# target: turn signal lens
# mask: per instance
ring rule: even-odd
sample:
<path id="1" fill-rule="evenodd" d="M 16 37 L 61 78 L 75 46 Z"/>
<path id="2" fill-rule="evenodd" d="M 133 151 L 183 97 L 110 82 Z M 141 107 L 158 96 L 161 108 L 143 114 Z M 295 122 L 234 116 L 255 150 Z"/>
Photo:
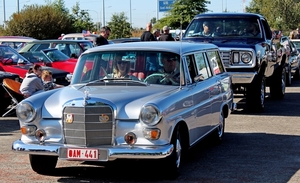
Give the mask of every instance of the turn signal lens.
<path id="1" fill-rule="evenodd" d="M 159 129 L 144 129 L 143 133 L 145 138 L 151 140 L 155 140 L 159 139 L 161 132 L 161 130 Z"/>
<path id="2" fill-rule="evenodd" d="M 31 136 L 35 135 L 35 132 L 37 128 L 37 127 L 32 125 L 30 126 L 22 126 L 21 129 L 20 128 L 22 134 L 25 135 L 30 135 Z"/>

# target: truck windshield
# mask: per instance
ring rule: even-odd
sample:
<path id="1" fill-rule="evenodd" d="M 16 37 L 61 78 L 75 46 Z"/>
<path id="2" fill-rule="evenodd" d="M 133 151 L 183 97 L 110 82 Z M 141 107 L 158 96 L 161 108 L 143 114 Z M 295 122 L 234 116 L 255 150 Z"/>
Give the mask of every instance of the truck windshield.
<path id="1" fill-rule="evenodd" d="M 257 19 L 246 18 L 236 17 L 228 17 L 224 18 L 202 18 L 194 19 L 189 26 L 186 31 L 184 37 L 223 37 L 221 38 L 228 37 L 241 37 L 258 38 L 262 38 L 261 29 L 260 24 L 259 24 Z"/>

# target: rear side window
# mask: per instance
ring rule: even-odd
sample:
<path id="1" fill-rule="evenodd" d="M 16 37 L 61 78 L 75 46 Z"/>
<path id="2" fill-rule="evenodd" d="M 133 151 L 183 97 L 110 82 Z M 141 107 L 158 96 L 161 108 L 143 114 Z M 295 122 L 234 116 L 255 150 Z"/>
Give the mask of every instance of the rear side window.
<path id="1" fill-rule="evenodd" d="M 222 63 L 220 56 L 218 51 L 207 51 L 207 56 L 211 66 L 214 74 L 217 74 L 225 72 L 225 70 Z"/>

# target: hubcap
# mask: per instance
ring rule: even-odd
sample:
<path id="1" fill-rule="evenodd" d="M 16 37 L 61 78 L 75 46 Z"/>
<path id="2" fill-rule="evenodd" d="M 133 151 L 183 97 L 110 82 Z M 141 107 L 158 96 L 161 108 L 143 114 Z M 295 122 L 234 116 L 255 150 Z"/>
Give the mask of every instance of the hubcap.
<path id="1" fill-rule="evenodd" d="M 223 135 L 224 123 L 224 119 L 222 114 L 220 117 L 220 120 L 218 130 L 218 136 L 221 138 Z"/>
<path id="2" fill-rule="evenodd" d="M 179 168 L 181 160 L 181 153 L 182 149 L 181 146 L 180 141 L 177 137 L 176 144 L 176 153 L 175 151 L 176 155 L 176 164 L 177 168 Z"/>
<path id="3" fill-rule="evenodd" d="M 261 105 L 263 106 L 264 105 L 265 95 L 265 85 L 264 80 L 262 80 L 261 89 Z"/>

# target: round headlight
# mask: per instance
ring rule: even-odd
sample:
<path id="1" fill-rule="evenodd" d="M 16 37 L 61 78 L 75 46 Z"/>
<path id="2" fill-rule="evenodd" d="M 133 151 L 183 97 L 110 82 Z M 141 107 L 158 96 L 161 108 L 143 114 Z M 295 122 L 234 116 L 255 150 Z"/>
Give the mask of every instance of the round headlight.
<path id="1" fill-rule="evenodd" d="M 243 53 L 241 56 L 241 58 L 242 62 L 247 63 L 249 63 L 252 59 L 252 57 L 250 53 Z"/>
<path id="2" fill-rule="evenodd" d="M 21 122 L 25 122 L 26 123 L 30 122 L 35 118 L 36 112 L 33 106 L 29 103 L 23 102 L 24 103 L 20 103 L 17 105 L 16 112 L 17 116 Z"/>
<path id="3" fill-rule="evenodd" d="M 158 109 L 156 107 L 152 106 L 144 106 L 141 110 L 140 119 L 142 122 L 148 125 L 155 125 L 159 122 L 160 118 L 160 113 Z"/>

